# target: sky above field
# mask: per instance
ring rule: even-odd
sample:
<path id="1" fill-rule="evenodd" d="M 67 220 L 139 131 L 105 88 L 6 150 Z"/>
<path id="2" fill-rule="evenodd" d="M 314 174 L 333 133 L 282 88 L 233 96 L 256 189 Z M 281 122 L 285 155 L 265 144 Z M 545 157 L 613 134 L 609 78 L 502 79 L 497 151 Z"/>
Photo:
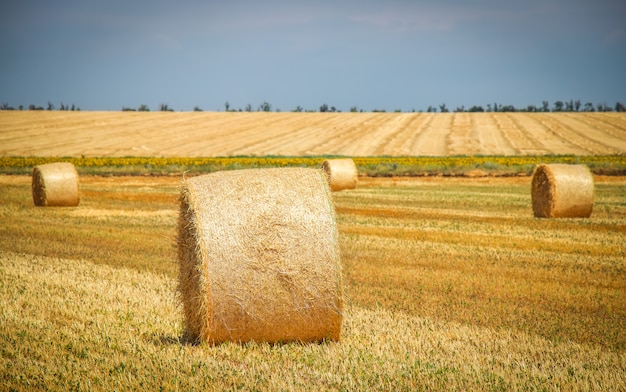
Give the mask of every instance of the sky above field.
<path id="1" fill-rule="evenodd" d="M 316 111 L 324 103 L 346 112 L 353 107 L 365 110 L 424 110 L 444 104 L 450 109 L 497 103 L 522 107 L 569 100 L 613 105 L 618 101 L 626 104 L 626 0 L 537 0 L 517 1 L 495 0 L 461 1 L 340 0 L 296 1 L 171 1 L 21 0 L 3 4 L 0 14 L 0 102 L 12 106 L 76 104 L 81 110 L 118 110 L 143 104 L 156 111 L 163 103 L 177 111 L 190 111 L 196 106 L 206 111 L 224 110 L 227 101 L 232 109 L 256 108 L 267 101 L 273 110 L 290 111 L 298 107 Z"/>

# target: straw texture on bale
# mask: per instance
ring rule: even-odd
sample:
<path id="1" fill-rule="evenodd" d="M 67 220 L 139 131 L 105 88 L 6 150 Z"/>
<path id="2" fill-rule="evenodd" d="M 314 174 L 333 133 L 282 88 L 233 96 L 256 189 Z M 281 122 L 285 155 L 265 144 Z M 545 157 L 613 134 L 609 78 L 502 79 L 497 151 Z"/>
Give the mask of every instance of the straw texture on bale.
<path id="1" fill-rule="evenodd" d="M 542 164 L 535 169 L 532 179 L 532 204 L 535 217 L 559 218 L 572 217 L 589 217 L 592 211 L 594 199 L 594 186 L 593 177 L 587 166 L 583 165 L 551 164 Z"/>
<path id="2" fill-rule="evenodd" d="M 73 164 L 66 162 L 58 162 L 54 163 L 44 164 L 34 167 L 32 175 L 32 194 L 35 206 L 78 206 L 80 200 L 78 174 Z"/>
<path id="3" fill-rule="evenodd" d="M 319 170 L 304 168 L 276 168 L 217 172 L 187 179 L 182 183 L 178 231 L 179 296 L 183 306 L 186 333 L 193 339 L 216 344 L 226 341 L 242 342 L 251 341 L 277 342 L 339 340 L 342 320 L 343 297 L 342 280 L 334 209 L 324 174 Z"/>
<path id="4" fill-rule="evenodd" d="M 358 172 L 355 164 L 353 160 L 348 158 L 344 158 L 342 159 L 333 159 L 325 160 L 322 165 L 323 171 L 327 174 L 330 187 L 332 191 L 338 191 L 346 189 L 356 189 L 358 178 Z"/>

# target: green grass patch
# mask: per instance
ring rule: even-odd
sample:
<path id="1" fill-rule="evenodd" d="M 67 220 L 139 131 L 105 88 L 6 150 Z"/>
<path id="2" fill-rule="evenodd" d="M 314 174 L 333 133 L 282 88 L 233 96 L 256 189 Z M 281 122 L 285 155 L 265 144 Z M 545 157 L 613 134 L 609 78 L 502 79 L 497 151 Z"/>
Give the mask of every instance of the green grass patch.
<path id="1" fill-rule="evenodd" d="M 421 176 L 442 175 L 446 176 L 487 175 L 503 176 L 516 175 L 531 175 L 536 165 L 542 163 L 586 164 L 594 174 L 607 175 L 626 175 L 626 155 L 579 156 L 569 155 L 548 155 L 546 156 L 461 156 L 439 157 L 410 156 L 398 157 L 385 156 L 373 157 L 353 157 L 360 174 L 373 177 L 382 176 Z M 200 158 L 186 157 L 0 157 L 0 174 L 30 174 L 34 166 L 47 163 L 63 161 L 74 164 L 80 174 L 101 175 L 179 175 L 183 173 L 205 173 L 224 170 L 279 167 L 320 167 L 324 160 L 336 156 L 315 156 L 307 157 L 285 156 L 236 156 L 232 157 L 206 157 Z"/>

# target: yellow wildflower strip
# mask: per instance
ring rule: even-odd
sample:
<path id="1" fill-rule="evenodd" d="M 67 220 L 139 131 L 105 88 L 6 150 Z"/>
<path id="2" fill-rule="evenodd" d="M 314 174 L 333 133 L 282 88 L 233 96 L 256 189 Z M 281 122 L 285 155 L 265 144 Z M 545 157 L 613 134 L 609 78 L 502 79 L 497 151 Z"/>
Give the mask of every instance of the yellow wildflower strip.
<path id="1" fill-rule="evenodd" d="M 156 175 L 179 174 L 183 172 L 196 173 L 253 168 L 276 167 L 319 167 L 325 159 L 333 158 L 333 156 L 296 157 L 282 156 L 237 156 L 233 157 L 206 157 L 202 158 L 184 157 L 17 157 L 0 157 L 0 173 L 25 174 L 30 172 L 35 165 L 61 161 L 73 163 L 82 174 L 128 175 Z M 529 175 L 538 163 L 548 163 L 587 164 L 595 174 L 626 175 L 626 155 L 592 156 L 582 156 L 564 155 L 562 156 L 463 156 L 441 157 L 408 156 L 400 157 L 353 157 L 361 175 L 374 176 L 461 175 L 473 170 L 479 170 L 496 175 L 525 174 Z"/>
<path id="2" fill-rule="evenodd" d="M 609 156 L 464 156 L 442 157 L 358 157 L 354 159 L 360 173 L 373 176 L 380 175 L 408 176 L 415 175 L 431 175 L 435 174 L 450 175 L 462 175 L 473 170 L 480 170 L 490 174 L 501 175 L 524 174 L 530 175 L 537 164 L 544 163 L 585 164 L 596 174 L 626 175 L 626 155 L 613 155 Z"/>

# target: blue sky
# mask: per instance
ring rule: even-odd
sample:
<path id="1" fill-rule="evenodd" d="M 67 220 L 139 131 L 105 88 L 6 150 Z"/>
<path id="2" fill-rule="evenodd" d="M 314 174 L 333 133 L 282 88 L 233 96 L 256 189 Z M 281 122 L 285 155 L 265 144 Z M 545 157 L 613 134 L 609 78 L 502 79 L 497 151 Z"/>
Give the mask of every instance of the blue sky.
<path id="1" fill-rule="evenodd" d="M 114 110 L 146 104 L 154 111 L 163 103 L 175 110 L 223 110 L 226 100 L 235 109 L 251 104 L 254 110 L 265 100 L 276 110 L 289 111 L 297 107 L 317 110 L 324 103 L 347 112 L 352 106 L 365 110 L 421 110 L 444 103 L 450 108 L 495 103 L 520 107 L 570 99 L 613 105 L 618 101 L 626 104 L 626 0 L 580 0 L 376 1 L 214 1 L 22 0 L 3 5 L 0 20 L 0 102 L 13 106 L 75 104 L 83 110 Z"/>

